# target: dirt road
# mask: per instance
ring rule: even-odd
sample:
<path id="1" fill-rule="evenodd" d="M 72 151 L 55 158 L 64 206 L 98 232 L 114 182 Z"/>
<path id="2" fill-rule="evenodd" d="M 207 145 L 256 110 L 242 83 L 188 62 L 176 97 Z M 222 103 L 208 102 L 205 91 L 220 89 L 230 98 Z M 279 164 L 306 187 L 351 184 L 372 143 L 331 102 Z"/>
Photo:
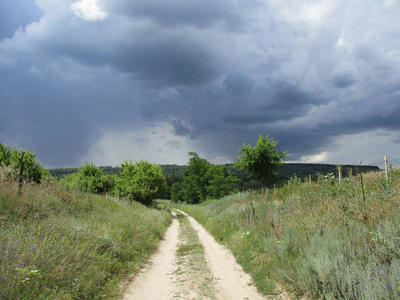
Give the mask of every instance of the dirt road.
<path id="1" fill-rule="evenodd" d="M 250 276 L 244 272 L 231 253 L 225 248 L 216 242 L 199 223 L 182 211 L 176 210 L 173 214 L 173 221 L 158 251 L 147 264 L 133 280 L 126 290 L 123 297 L 124 300 L 134 300 L 205 299 L 229 300 L 242 299 L 256 300 L 269 298 L 262 297 L 252 285 Z M 187 225 L 182 222 L 186 221 Z"/>

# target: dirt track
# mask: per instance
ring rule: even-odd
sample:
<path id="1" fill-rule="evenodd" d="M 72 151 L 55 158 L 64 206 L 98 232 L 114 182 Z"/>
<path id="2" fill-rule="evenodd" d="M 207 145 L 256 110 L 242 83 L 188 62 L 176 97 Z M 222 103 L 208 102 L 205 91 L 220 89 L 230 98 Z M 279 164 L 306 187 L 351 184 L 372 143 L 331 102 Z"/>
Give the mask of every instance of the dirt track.
<path id="1" fill-rule="evenodd" d="M 211 281 L 202 280 L 202 276 L 194 275 L 187 269 L 183 272 L 179 261 L 176 256 L 176 250 L 180 242 L 179 224 L 177 218 L 176 213 L 173 214 L 174 219 L 163 240 L 157 253 L 152 257 L 150 261 L 133 280 L 126 290 L 123 297 L 124 300 L 148 300 L 191 299 L 222 299 L 226 300 L 243 299 L 255 300 L 260 299 L 268 299 L 261 296 L 257 291 L 255 287 L 251 285 L 251 279 L 249 275 L 243 272 L 241 266 L 237 264 L 232 254 L 225 248 L 216 242 L 210 234 L 197 222 L 182 211 L 177 211 L 187 217 L 191 225 L 197 232 L 199 240 L 203 246 L 208 267 L 206 272 L 210 272 Z M 213 293 L 205 296 L 199 292 L 204 284 L 211 285 L 206 287 Z"/>

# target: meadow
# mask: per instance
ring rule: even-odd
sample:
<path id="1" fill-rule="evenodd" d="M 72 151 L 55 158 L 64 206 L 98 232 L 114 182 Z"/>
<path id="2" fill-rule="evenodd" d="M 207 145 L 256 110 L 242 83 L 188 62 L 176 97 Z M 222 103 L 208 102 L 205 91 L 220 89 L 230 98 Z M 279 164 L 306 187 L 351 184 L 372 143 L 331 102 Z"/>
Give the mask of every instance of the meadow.
<path id="1" fill-rule="evenodd" d="M 130 204 L 123 200 L 73 191 L 67 191 L 57 182 L 51 179 L 39 184 L 25 184 L 20 194 L 16 182 L 4 180 L 0 182 L 0 299 L 119 299 L 122 281 L 139 268 L 141 263 L 153 253 L 171 221 L 170 212 L 148 208 L 136 202 Z"/>
<path id="2" fill-rule="evenodd" d="M 207 201 L 199 205 L 188 205 L 182 204 L 176 205 L 197 219 L 216 239 L 230 248 L 243 268 L 251 274 L 259 291 L 265 294 L 273 294 L 277 292 L 277 287 L 282 287 L 297 297 L 305 297 L 311 299 L 400 299 L 400 220 L 399 216 L 400 198 L 400 170 L 392 170 L 388 181 L 382 172 L 373 172 L 354 176 L 350 173 L 348 177 L 340 182 L 331 174 L 319 176 L 318 181 L 313 182 L 303 181 L 295 175 L 287 185 L 280 188 L 268 190 L 264 193 L 253 191 L 238 193 L 219 200 Z"/>

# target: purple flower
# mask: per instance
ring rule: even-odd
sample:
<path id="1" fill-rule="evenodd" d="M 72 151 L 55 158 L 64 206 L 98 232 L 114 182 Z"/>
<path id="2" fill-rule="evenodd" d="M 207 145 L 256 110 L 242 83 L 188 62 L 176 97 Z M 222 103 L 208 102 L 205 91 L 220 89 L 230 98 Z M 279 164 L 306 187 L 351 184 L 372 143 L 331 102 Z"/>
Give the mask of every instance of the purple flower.
<path id="1" fill-rule="evenodd" d="M 386 287 L 388 288 L 392 288 L 391 284 L 387 284 Z"/>

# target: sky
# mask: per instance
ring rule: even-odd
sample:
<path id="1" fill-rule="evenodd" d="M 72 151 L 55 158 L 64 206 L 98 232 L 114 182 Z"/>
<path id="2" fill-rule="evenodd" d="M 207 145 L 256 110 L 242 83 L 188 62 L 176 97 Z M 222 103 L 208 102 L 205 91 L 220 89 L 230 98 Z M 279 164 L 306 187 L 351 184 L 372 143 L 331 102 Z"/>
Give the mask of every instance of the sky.
<path id="1" fill-rule="evenodd" d="M 278 143 L 278 148 L 289 153 L 286 162 L 372 164 L 383 162 L 383 155 L 393 158 L 400 158 L 400 0 L 175 0 L 56 0 L 0 0 L 0 142 L 11 147 L 34 150 L 45 168 L 77 167 L 88 161 L 100 166 L 118 166 L 127 159 L 135 161 L 143 159 L 160 164 L 186 164 L 192 150 L 216 165 L 235 161 L 243 144 L 254 145 L 260 135 L 273 137 Z"/>

